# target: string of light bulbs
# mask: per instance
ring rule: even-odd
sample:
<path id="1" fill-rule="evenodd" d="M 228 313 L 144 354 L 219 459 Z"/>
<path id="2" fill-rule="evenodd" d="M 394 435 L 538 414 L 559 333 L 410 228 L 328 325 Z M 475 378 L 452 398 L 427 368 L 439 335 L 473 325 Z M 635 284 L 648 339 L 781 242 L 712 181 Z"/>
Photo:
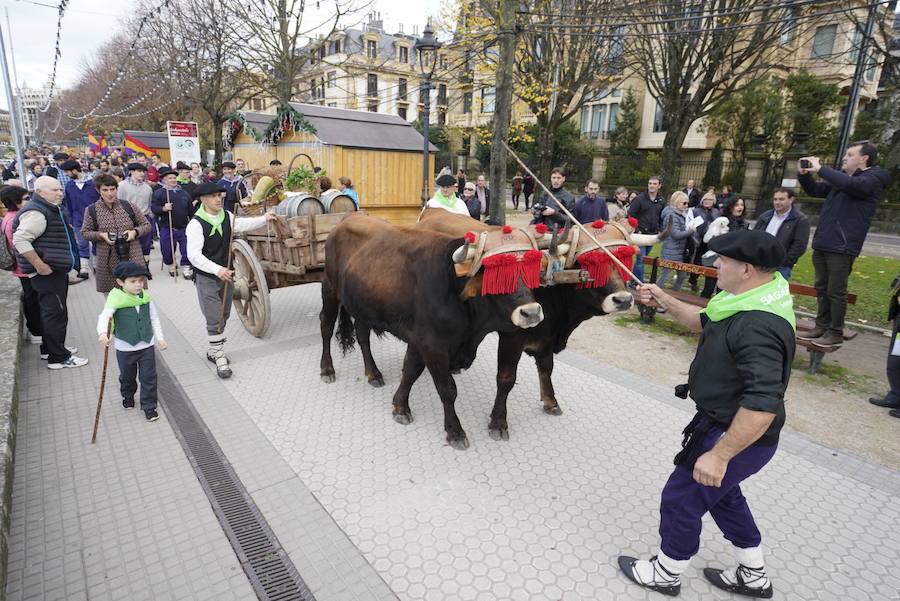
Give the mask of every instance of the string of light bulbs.
<path id="1" fill-rule="evenodd" d="M 60 0 L 58 7 L 58 16 L 54 56 L 49 89 L 49 93 L 46 105 L 38 110 L 42 113 L 46 113 L 49 109 L 52 103 L 54 90 L 58 64 L 61 54 L 60 42 L 61 38 L 61 28 L 63 19 L 69 0 Z"/>

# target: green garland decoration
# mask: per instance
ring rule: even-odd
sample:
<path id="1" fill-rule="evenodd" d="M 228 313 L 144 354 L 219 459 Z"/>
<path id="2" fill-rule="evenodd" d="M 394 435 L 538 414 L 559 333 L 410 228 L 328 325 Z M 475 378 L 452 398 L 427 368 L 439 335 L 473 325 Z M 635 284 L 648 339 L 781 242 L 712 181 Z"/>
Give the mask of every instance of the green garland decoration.
<path id="1" fill-rule="evenodd" d="M 299 131 L 304 131 L 315 134 L 317 130 L 305 117 L 288 103 L 281 103 L 278 107 L 276 114 L 263 132 L 257 131 L 246 119 L 244 112 L 239 110 L 234 112 L 227 117 L 227 125 L 223 140 L 225 149 L 230 150 L 233 146 L 234 139 L 239 132 L 243 131 L 257 142 L 264 145 L 272 145 L 277 143 L 288 130 Z"/>

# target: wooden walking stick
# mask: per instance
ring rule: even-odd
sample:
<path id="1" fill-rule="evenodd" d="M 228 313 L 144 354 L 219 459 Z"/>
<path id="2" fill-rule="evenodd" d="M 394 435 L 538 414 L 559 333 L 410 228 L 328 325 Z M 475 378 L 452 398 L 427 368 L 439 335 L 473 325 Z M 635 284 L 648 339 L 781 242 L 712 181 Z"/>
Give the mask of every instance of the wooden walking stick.
<path id="1" fill-rule="evenodd" d="M 228 296 L 228 286 L 234 284 L 226 280 L 224 283 L 222 294 L 222 298 L 218 323 L 218 328 L 221 332 L 223 329 L 224 314 L 226 303 Z M 230 226 L 229 230 L 228 253 L 226 269 L 231 271 L 233 253 L 232 250 L 232 246 L 234 230 L 234 219 L 230 218 L 227 211 L 225 216 L 229 221 Z"/>
<path id="2" fill-rule="evenodd" d="M 91 444 L 94 444 L 96 441 L 100 418 L 103 397 L 105 386 L 108 362 L 110 340 L 105 347 L 101 380 L 98 401 L 92 435 Z M 107 325 L 106 334 L 109 340 L 112 328 L 112 318 L 110 318 Z"/>
<path id="3" fill-rule="evenodd" d="M 172 210 L 175 206 L 171 206 L 169 211 L 167 211 L 170 235 L 170 243 L 173 272 L 173 276 L 176 282 L 178 281 L 178 273 L 177 266 L 175 262 L 175 248 L 174 233 L 172 217 Z M 167 204 L 171 204 L 169 193 L 170 190 L 166 189 Z"/>

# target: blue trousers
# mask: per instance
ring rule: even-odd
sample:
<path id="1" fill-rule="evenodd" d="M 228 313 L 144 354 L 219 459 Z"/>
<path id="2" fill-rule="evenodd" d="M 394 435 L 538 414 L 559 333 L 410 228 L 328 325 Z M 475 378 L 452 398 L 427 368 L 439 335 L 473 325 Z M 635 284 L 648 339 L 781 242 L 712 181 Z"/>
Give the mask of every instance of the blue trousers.
<path id="1" fill-rule="evenodd" d="M 146 234 L 138 239 L 144 256 L 148 256 L 150 253 L 153 239 L 153 235 L 156 227 L 154 217 L 151 215 L 145 216 L 151 225 L 150 231 Z"/>
<path id="2" fill-rule="evenodd" d="M 710 487 L 700 484 L 693 479 L 692 472 L 681 466 L 676 466 L 663 489 L 661 497 L 659 534 L 661 538 L 661 551 L 674 560 L 687 560 L 698 552 L 703 517 L 708 511 L 726 538 L 738 547 L 747 548 L 760 546 L 761 536 L 740 486 L 741 482 L 758 471 L 774 456 L 777 445 L 761 447 L 751 445 L 732 459 L 728 464 L 721 487 Z M 711 449 L 724 432 L 713 426 L 707 433 L 701 445 L 701 454 Z"/>
<path id="3" fill-rule="evenodd" d="M 786 280 L 790 280 L 790 277 L 792 272 L 792 268 L 788 267 L 782 267 L 777 270 L 784 278 Z"/>
<path id="4" fill-rule="evenodd" d="M 77 245 L 79 257 L 85 259 L 90 258 L 90 243 L 84 239 L 81 235 L 81 226 L 73 228 L 74 233 Z"/>
<path id="5" fill-rule="evenodd" d="M 160 248 L 163 258 L 164 265 L 173 265 L 172 249 L 172 239 L 179 250 L 180 256 L 180 260 L 179 264 L 183 266 L 190 266 L 191 264 L 187 255 L 187 242 L 185 229 L 179 229 L 171 230 L 167 227 L 159 227 L 159 236 Z"/>
<path id="6" fill-rule="evenodd" d="M 152 346 L 136 351 L 116 351 L 116 356 L 119 367 L 120 375 L 119 379 L 121 395 L 125 399 L 133 400 L 138 389 L 138 380 L 140 384 L 140 409 L 144 411 L 157 408 L 157 376 L 154 347 Z"/>
<path id="7" fill-rule="evenodd" d="M 653 246 L 638 246 L 639 253 L 636 257 L 633 272 L 638 279 L 645 282 L 644 273 L 644 265 L 642 261 L 642 258 L 649 255 L 652 250 Z"/>

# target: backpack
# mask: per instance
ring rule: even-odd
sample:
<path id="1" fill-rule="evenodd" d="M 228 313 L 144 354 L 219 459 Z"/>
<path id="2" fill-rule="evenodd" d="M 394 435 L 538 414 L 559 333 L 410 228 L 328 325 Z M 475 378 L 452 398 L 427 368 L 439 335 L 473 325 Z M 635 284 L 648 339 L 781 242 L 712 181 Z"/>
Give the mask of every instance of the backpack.
<path id="1" fill-rule="evenodd" d="M 4 231 L 0 231 L 0 236 L 2 236 L 2 241 L 0 241 L 0 269 L 7 271 L 14 271 L 17 266 L 16 252 L 14 248 L 10 243 L 9 240 Z"/>
<path id="2" fill-rule="evenodd" d="M 135 214 L 134 209 L 130 202 L 119 200 L 119 203 L 130 217 L 136 229 L 138 226 Z M 98 227 L 96 208 L 96 204 L 91 204 L 88 208 L 88 212 L 94 223 L 94 227 Z"/>

